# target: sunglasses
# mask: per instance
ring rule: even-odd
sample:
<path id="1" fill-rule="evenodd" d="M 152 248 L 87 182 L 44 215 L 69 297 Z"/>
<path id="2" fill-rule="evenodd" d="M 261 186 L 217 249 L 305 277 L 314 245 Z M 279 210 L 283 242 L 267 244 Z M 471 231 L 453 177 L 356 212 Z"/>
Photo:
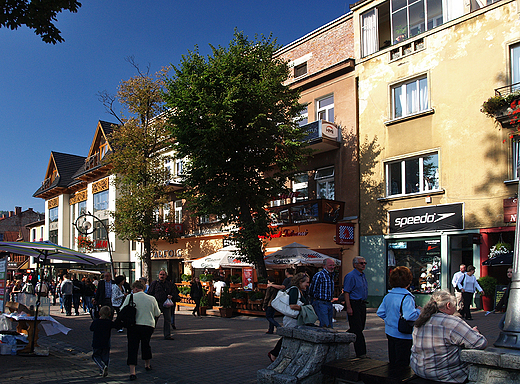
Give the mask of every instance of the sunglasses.
<path id="1" fill-rule="evenodd" d="M 368 263 L 366 262 L 359 262 L 356 264 L 365 265 Z"/>

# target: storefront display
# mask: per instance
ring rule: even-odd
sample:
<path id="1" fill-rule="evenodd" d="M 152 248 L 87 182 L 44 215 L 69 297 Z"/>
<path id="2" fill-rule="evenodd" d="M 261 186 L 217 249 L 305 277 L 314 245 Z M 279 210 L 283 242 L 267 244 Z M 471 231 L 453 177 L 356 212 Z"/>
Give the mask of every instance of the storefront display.
<path id="1" fill-rule="evenodd" d="M 388 276 L 394 267 L 403 266 L 410 268 L 414 277 L 409 290 L 415 294 L 430 294 L 442 288 L 440 279 L 441 273 L 441 250 L 440 246 L 441 242 L 440 238 L 431 238 L 419 240 L 415 239 L 407 240 L 393 240 L 388 242 L 387 250 L 388 256 Z"/>

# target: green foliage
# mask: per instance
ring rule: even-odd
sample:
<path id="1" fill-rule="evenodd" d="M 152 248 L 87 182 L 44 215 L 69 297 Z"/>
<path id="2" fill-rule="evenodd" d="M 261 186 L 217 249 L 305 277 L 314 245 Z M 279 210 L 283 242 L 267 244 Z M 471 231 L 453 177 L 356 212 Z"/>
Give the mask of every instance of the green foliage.
<path id="1" fill-rule="evenodd" d="M 200 274 L 199 277 L 200 281 L 203 282 L 209 282 L 213 280 L 213 275 L 211 274 Z"/>
<path id="2" fill-rule="evenodd" d="M 504 111 L 511 106 L 511 103 L 520 97 L 520 92 L 516 91 L 505 96 L 491 96 L 488 100 L 484 102 L 481 108 L 481 112 L 485 114 L 489 117 L 496 117 L 499 113 Z"/>
<path id="3" fill-rule="evenodd" d="M 220 305 L 224 308 L 231 308 L 232 303 L 232 299 L 231 295 L 229 291 L 229 287 L 223 287 L 220 298 Z"/>
<path id="4" fill-rule="evenodd" d="M 258 279 L 258 283 L 263 284 L 267 284 L 268 282 L 268 281 L 267 277 L 259 277 Z"/>
<path id="5" fill-rule="evenodd" d="M 207 295 L 205 293 L 201 299 L 200 305 L 203 307 L 208 307 L 209 305 L 209 299 Z"/>
<path id="6" fill-rule="evenodd" d="M 234 236 L 243 255 L 251 262 L 255 263 L 261 275 L 265 275 L 262 246 L 257 236 L 269 233 L 267 213 L 264 208 L 272 198 L 285 191 L 285 178 L 308 153 L 303 142 L 304 132 L 298 125 L 297 118 L 304 107 L 299 101 L 299 92 L 283 84 L 290 77 L 287 63 L 276 57 L 275 52 L 279 47 L 271 37 L 256 37 L 251 42 L 241 32 L 236 32 L 228 47 L 212 47 L 212 54 L 206 58 L 200 55 L 197 49 L 184 56 L 179 66 L 174 68 L 174 76 L 168 81 L 165 99 L 169 107 L 176 112 L 170 116 L 172 132 L 177 141 L 176 149 L 180 156 L 189 158 L 184 171 L 184 183 L 188 188 L 184 196 L 197 215 L 215 214 L 222 218 L 223 224 L 234 223 L 240 230 Z"/>
<path id="7" fill-rule="evenodd" d="M 65 10 L 76 13 L 82 4 L 76 0 L 42 0 L 38 1 L 30 0 L 12 0 L 2 2 L 2 11 L 0 11 L 0 27 L 6 27 L 12 30 L 16 30 L 20 26 L 24 25 L 31 29 L 34 29 L 36 34 L 40 36 L 44 42 L 54 44 L 65 41 L 61 36 L 61 32 L 53 23 L 56 19 L 57 14 Z"/>
<path id="8" fill-rule="evenodd" d="M 167 224 L 163 223 L 162 216 L 157 214 L 167 200 L 169 174 L 163 163 L 168 157 L 164 153 L 171 145 L 170 136 L 164 114 L 166 110 L 162 96 L 162 91 L 164 84 L 164 71 L 160 71 L 153 76 L 141 72 L 131 57 L 128 61 L 137 69 L 138 73 L 135 77 L 122 82 L 115 97 L 102 93 L 100 97 L 108 112 L 118 119 L 120 124 L 112 126 L 113 130 L 108 140 L 111 149 L 106 160 L 113 166 L 111 171 L 115 176 L 115 184 L 119 193 L 116 199 L 116 209 L 112 214 L 114 220 L 113 229 L 122 240 L 142 241 L 144 245 L 144 275 L 151 281 L 149 274 L 151 270 L 151 252 L 155 241 L 161 238 L 173 243 L 179 235 Z M 128 117 L 119 116 L 113 109 L 113 104 L 117 99 L 129 114 Z"/>
<path id="9" fill-rule="evenodd" d="M 495 293 L 495 291 L 497 283 L 497 279 L 491 276 L 483 276 L 477 280 L 479 284 L 483 290 L 485 296 L 493 296 Z"/>
<path id="10" fill-rule="evenodd" d="M 231 282 L 235 284 L 242 283 L 242 276 L 238 275 L 231 275 L 230 278 Z"/>
<path id="11" fill-rule="evenodd" d="M 265 293 L 261 291 L 252 291 L 250 292 L 249 293 L 249 300 L 253 301 L 256 300 L 261 300 L 265 297 Z"/>
<path id="12" fill-rule="evenodd" d="M 188 286 L 179 286 L 178 289 L 179 287 L 179 292 L 184 295 L 189 295 L 191 290 L 192 289 Z"/>
<path id="13" fill-rule="evenodd" d="M 192 276 L 188 274 L 181 274 L 181 281 L 186 282 L 188 282 L 192 280 Z"/>

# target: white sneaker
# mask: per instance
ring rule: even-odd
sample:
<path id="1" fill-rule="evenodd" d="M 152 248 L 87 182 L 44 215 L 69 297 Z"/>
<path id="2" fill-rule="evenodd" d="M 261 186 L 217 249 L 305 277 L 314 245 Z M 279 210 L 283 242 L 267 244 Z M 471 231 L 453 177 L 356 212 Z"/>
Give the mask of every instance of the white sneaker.
<path id="1" fill-rule="evenodd" d="M 333 324 L 334 323 L 338 321 L 336 319 L 332 319 Z"/>

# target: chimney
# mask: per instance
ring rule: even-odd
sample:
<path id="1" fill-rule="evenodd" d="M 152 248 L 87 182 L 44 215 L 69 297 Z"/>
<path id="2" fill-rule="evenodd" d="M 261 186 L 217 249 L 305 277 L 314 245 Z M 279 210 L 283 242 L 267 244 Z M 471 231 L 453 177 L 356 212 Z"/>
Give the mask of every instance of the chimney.
<path id="1" fill-rule="evenodd" d="M 11 217 L 15 214 L 14 213 L 13 211 L 9 211 L 9 217 Z"/>
<path id="2" fill-rule="evenodd" d="M 20 215 L 22 210 L 22 207 L 15 207 L 15 215 Z"/>

